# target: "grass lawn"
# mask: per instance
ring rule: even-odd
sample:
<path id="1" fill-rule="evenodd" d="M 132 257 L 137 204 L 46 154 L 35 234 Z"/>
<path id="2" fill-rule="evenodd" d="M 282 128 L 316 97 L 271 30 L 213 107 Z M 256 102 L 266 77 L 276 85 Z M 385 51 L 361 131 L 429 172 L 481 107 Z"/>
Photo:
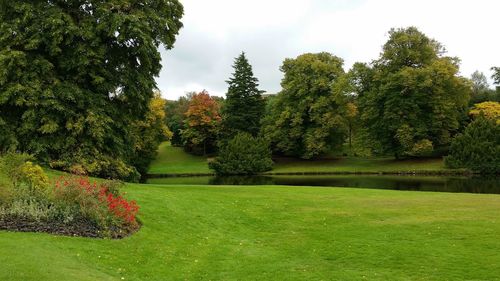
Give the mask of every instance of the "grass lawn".
<path id="1" fill-rule="evenodd" d="M 446 169 L 442 159 L 427 159 L 405 160 L 396 160 L 392 158 L 341 158 L 343 159 L 311 160 L 285 159 L 276 161 L 272 173 L 312 172 L 393 172 L 416 171 L 440 171 Z"/>
<path id="2" fill-rule="evenodd" d="M 264 186 L 168 186 L 128 184 L 125 189 L 128 197 L 138 200 L 142 208 L 140 217 L 144 224 L 137 234 L 122 240 L 98 240 L 74 237 L 61 237 L 45 234 L 0 232 L 0 280 L 364 280 L 498 280 L 500 276 L 500 196 L 491 195 L 411 192 L 361 189 Z"/>
<path id="3" fill-rule="evenodd" d="M 172 174 L 195 173 L 209 173 L 213 172 L 208 168 L 207 158 L 200 156 L 195 156 L 187 153 L 181 148 L 171 146 L 169 142 L 165 142 L 160 145 L 157 158 L 151 163 L 149 170 L 149 174 Z"/>
<path id="4" fill-rule="evenodd" d="M 421 171 L 433 172 L 446 170 L 442 159 L 423 159 L 398 161 L 391 158 L 351 158 L 316 160 L 304 160 L 289 158 L 277 159 L 273 170 L 269 173 L 300 173 L 304 172 L 308 173 L 343 172 L 400 172 Z M 172 147 L 167 141 L 159 146 L 159 154 L 156 160 L 151 164 L 149 174 L 178 174 L 201 173 L 214 173 L 208 168 L 207 159 L 201 156 L 196 156 L 186 153 L 182 148 L 176 147 Z"/>

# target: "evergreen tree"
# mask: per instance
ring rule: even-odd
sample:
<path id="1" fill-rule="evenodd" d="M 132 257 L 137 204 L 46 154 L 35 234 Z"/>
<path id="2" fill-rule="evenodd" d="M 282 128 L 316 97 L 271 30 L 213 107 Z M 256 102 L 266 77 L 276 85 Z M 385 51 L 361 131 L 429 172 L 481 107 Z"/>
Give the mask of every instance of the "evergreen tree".
<path id="1" fill-rule="evenodd" d="M 264 112 L 265 104 L 261 94 L 264 92 L 258 89 L 258 79 L 254 77 L 252 69 L 243 51 L 241 55 L 236 58 L 233 66 L 234 70 L 233 76 L 227 81 L 229 85 L 227 96 L 222 112 L 224 133 L 229 138 L 239 132 L 247 132 L 255 136 L 260 132 L 260 122 Z"/>
<path id="2" fill-rule="evenodd" d="M 449 155 L 446 159 L 446 165 L 451 168 L 467 168 L 475 172 L 488 173 L 500 173 L 500 124 L 494 119 L 487 118 L 482 114 L 471 123 L 467 127 L 463 133 L 458 135 L 452 142 Z"/>
<path id="3" fill-rule="evenodd" d="M 247 133 L 243 132 L 237 134 L 234 138 L 223 144 L 217 158 L 209 163 L 209 167 L 215 171 L 217 175 L 252 175 L 271 170 L 273 164 L 268 143 L 259 137 L 253 137 Z"/>

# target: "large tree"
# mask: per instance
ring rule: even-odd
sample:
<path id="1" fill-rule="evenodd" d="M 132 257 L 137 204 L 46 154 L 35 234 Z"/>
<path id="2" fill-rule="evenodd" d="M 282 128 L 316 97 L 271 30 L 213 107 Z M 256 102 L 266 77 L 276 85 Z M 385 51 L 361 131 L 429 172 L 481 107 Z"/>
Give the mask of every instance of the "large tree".
<path id="1" fill-rule="evenodd" d="M 258 79 L 253 75 L 252 67 L 246 58 L 245 53 L 241 53 L 235 60 L 233 67 L 234 71 L 231 78 L 227 82 L 229 86 L 226 96 L 226 98 L 222 112 L 224 133 L 230 137 L 239 132 L 246 132 L 256 136 L 260 130 L 260 124 L 264 111 L 264 101 L 262 97 L 263 91 L 258 89 Z"/>
<path id="2" fill-rule="evenodd" d="M 155 86 L 155 78 L 161 69 L 159 47 L 172 48 L 177 34 L 182 25 L 180 21 L 183 14 L 183 6 L 176 0 L 152 1 L 111 0 L 107 1 L 67 1 L 59 0 L 37 1 L 14 1 L 0 1 L 0 131 L 0 150 L 13 149 L 33 153 L 41 160 L 63 168 L 82 163 L 97 169 L 96 174 L 107 176 L 107 170 L 119 170 L 122 176 L 133 173 L 132 161 L 135 157 L 133 131 L 133 124 L 145 119 Z M 115 171 L 108 176 L 115 176 Z"/>
<path id="3" fill-rule="evenodd" d="M 381 142 L 384 152 L 393 153 L 398 157 L 416 156 L 430 153 L 437 148 L 444 148 L 449 145 L 452 137 L 461 128 L 461 121 L 466 118 L 467 105 L 470 97 L 470 85 L 467 79 L 459 76 L 458 58 L 444 56 L 445 50 L 437 41 L 429 38 L 414 27 L 400 29 L 393 29 L 389 32 L 390 38 L 384 46 L 380 58 L 372 63 L 370 83 L 359 93 L 359 107 L 363 121 L 373 138 Z"/>
<path id="4" fill-rule="evenodd" d="M 347 115 L 346 98 L 346 92 L 348 84 L 343 68 L 343 60 L 329 53 L 321 53 L 313 54 L 309 53 L 301 55 L 295 59 L 286 59 L 280 69 L 285 75 L 282 81 L 282 90 L 275 99 L 270 101 L 267 108 L 269 115 L 265 118 L 263 131 L 266 138 L 271 144 L 274 151 L 307 159 L 317 157 L 339 147 L 344 143 L 347 130 L 345 115 Z"/>

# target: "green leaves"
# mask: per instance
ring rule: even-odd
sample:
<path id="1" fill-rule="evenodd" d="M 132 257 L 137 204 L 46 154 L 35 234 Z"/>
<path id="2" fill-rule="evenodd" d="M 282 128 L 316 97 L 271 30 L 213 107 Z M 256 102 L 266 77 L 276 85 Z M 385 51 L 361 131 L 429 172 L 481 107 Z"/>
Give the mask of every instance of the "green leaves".
<path id="1" fill-rule="evenodd" d="M 39 159 L 64 169 L 83 162 L 105 169 L 116 164 L 113 174 L 117 171 L 134 171 L 131 165 L 135 163 L 134 124 L 145 120 L 156 84 L 154 80 L 161 68 L 158 46 L 172 48 L 181 25 L 180 19 L 183 13 L 182 5 L 176 0 L 138 2 L 127 0 L 91 1 L 1 1 L 0 6 L 0 117 L 4 122 L 1 128 L 4 133 L 0 137 L 0 151 L 15 146 L 17 150 L 34 153 Z M 108 176 L 105 171 L 97 168 L 92 170 L 97 174 Z M 102 164 L 93 164 L 96 159 L 102 159 Z"/>
<path id="2" fill-rule="evenodd" d="M 316 157 L 339 148 L 344 141 L 347 130 L 347 122 L 345 118 L 347 110 L 346 93 L 350 91 L 342 66 L 343 60 L 328 53 L 319 53 L 317 54 L 304 54 L 294 59 L 286 59 L 281 68 L 285 75 L 282 81 L 282 90 L 273 101 L 269 102 L 267 111 L 269 115 L 264 119 L 263 134 L 271 144 L 274 150 L 288 155 L 297 156 L 308 159 Z"/>
<path id="3" fill-rule="evenodd" d="M 218 175 L 252 175 L 271 170 L 273 163 L 271 157 L 271 152 L 268 146 L 268 143 L 261 138 L 257 137 L 252 137 L 249 133 L 238 133 L 238 134 L 226 143 L 224 143 L 220 149 L 218 157 L 213 161 L 209 163 L 210 168 L 215 170 Z"/>
<path id="4" fill-rule="evenodd" d="M 359 96 L 359 105 L 362 119 L 372 138 L 381 142 L 384 152 L 393 153 L 397 156 L 415 156 L 417 152 L 428 153 L 429 148 L 444 147 L 448 146 L 452 135 L 456 134 L 460 127 L 461 120 L 465 117 L 467 105 L 470 97 L 470 86 L 466 79 L 458 75 L 459 71 L 455 58 L 443 57 L 444 50 L 441 45 L 434 40 L 428 38 L 414 27 L 404 29 L 390 30 L 390 38 L 384 46 L 380 59 L 375 61 L 369 70 L 357 65 L 357 70 L 354 74 L 361 83 L 356 84 Z"/>
<path id="5" fill-rule="evenodd" d="M 488 173 L 500 173 L 500 142 L 500 124 L 493 119 L 489 119 L 481 115 L 468 125 L 463 133 L 458 135 L 452 142 L 449 155 L 445 160 L 447 166 L 451 168 L 467 168 L 475 172 Z"/>

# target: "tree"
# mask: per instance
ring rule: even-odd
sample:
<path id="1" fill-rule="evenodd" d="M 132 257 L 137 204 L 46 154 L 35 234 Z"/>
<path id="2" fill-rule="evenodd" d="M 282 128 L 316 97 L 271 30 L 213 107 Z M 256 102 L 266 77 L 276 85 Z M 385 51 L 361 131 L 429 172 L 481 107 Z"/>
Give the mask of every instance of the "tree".
<path id="1" fill-rule="evenodd" d="M 475 172 L 488 173 L 500 173 L 500 124 L 494 120 L 486 118 L 480 114 L 473 122 L 468 125 L 463 133 L 456 136 L 451 144 L 449 156 L 445 158 L 446 165 L 451 168 L 467 168 Z"/>
<path id="2" fill-rule="evenodd" d="M 500 103 L 498 102 L 485 102 L 476 104 L 475 105 L 470 111 L 469 114 L 475 118 L 476 118 L 481 115 L 482 115 L 486 118 L 494 120 L 500 123 Z"/>
<path id="3" fill-rule="evenodd" d="M 490 89 L 486 76 L 482 72 L 476 71 L 471 75 L 472 87 L 472 94 L 470 102 L 471 105 L 474 104 L 487 101 L 493 101 L 497 100 L 497 95 L 494 90 Z"/>
<path id="4" fill-rule="evenodd" d="M 191 92 L 186 96 L 182 96 L 176 101 L 167 101 L 165 107 L 166 123 L 172 133 L 171 142 L 172 146 L 183 146 L 183 142 L 181 132 L 185 127 L 185 114 L 188 110 L 189 102 L 191 98 L 195 93 Z"/>
<path id="5" fill-rule="evenodd" d="M 226 143 L 223 143 L 218 155 L 215 160 L 209 163 L 210 168 L 215 171 L 217 175 L 252 175 L 271 170 L 273 164 L 271 156 L 271 152 L 269 148 L 268 143 L 259 137 L 254 137 L 248 133 L 242 131 Z"/>
<path id="6" fill-rule="evenodd" d="M 346 93 L 349 89 L 349 82 L 342 67 L 343 60 L 328 53 L 309 54 L 302 55 L 294 59 L 286 59 L 280 69 L 285 75 L 282 81 L 282 90 L 267 110 L 270 114 L 264 121 L 263 133 L 275 151 L 288 155 L 301 157 L 305 159 L 316 157 L 339 148 L 344 142 L 347 130 L 345 117 L 346 113 Z"/>
<path id="7" fill-rule="evenodd" d="M 467 105 L 470 97 L 470 85 L 466 79 L 458 75 L 459 71 L 458 59 L 444 56 L 445 50 L 437 41 L 430 39 L 414 27 L 402 29 L 393 29 L 389 32 L 390 38 L 384 46 L 380 58 L 372 63 L 371 80 L 359 95 L 359 108 L 363 122 L 373 139 L 380 141 L 384 153 L 393 153 L 397 158 L 430 154 L 437 149 L 444 149 L 449 145 L 453 135 L 456 134 L 466 116 Z"/>
<path id="8" fill-rule="evenodd" d="M 156 158 L 157 153 L 157 149 L 161 142 L 168 140 L 172 135 L 172 134 L 166 125 L 165 120 L 166 115 L 164 110 L 166 102 L 161 96 L 159 92 L 156 92 L 154 97 L 151 99 L 145 119 L 138 121 L 134 124 L 133 133 L 132 133 L 135 150 L 135 155 L 132 161 L 132 163 L 141 175 L 146 175 L 150 162 Z"/>
<path id="9" fill-rule="evenodd" d="M 495 73 L 492 75 L 492 79 L 493 79 L 495 84 L 498 85 L 500 85 L 500 67 L 492 67 L 491 70 Z"/>
<path id="10" fill-rule="evenodd" d="M 263 91 L 258 89 L 258 79 L 254 77 L 252 69 L 243 51 L 236 59 L 233 66 L 234 72 L 231 77 L 227 82 L 229 86 L 224 106 L 222 110 L 223 121 L 222 122 L 225 134 L 230 137 L 239 132 L 247 132 L 255 136 L 260 132 L 260 124 L 264 111 L 264 102 L 262 96 Z"/>
<path id="11" fill-rule="evenodd" d="M 205 90 L 200 93 L 193 95 L 191 98 L 187 112 L 185 113 L 186 117 L 185 122 L 186 129 L 182 130 L 181 134 L 183 138 L 186 150 L 193 153 L 206 155 L 208 152 L 212 152 L 215 148 L 215 143 L 221 119 L 219 112 L 219 104 Z"/>
<path id="12" fill-rule="evenodd" d="M 182 26 L 180 20 L 183 14 L 183 6 L 176 0 L 138 2 L 129 0 L 117 1 L 21 1 L 0 1 L 0 130 L 0 150 L 16 150 L 34 154 L 38 159 L 55 167 L 65 169 L 82 163 L 92 168 L 93 174 L 106 177 L 126 177 L 137 172 L 132 163 L 135 154 L 133 132 L 135 123 L 145 119 L 155 86 L 155 78 L 161 70 L 159 47 L 172 48 L 179 30 Z"/>

